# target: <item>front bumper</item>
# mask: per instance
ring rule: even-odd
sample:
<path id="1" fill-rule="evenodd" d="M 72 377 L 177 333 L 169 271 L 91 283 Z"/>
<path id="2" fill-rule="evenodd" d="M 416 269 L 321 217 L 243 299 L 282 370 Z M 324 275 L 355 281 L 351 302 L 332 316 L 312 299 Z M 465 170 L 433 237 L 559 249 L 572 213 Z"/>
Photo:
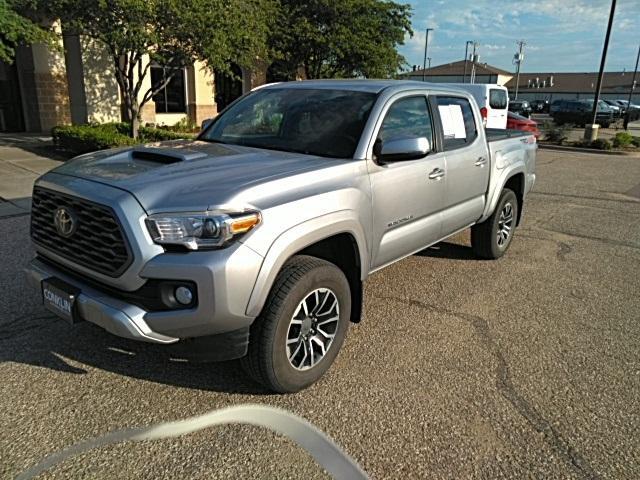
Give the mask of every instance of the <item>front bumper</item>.
<path id="1" fill-rule="evenodd" d="M 63 270 L 37 259 L 33 260 L 27 270 L 28 276 L 32 284 L 39 289 L 43 279 L 56 277 L 80 289 L 77 304 L 78 313 L 81 318 L 95 324 L 120 337 L 155 343 L 166 344 L 174 343 L 181 339 L 218 335 L 247 328 L 255 318 L 246 315 L 246 308 L 263 260 L 261 256 L 240 242 L 222 250 L 181 253 L 166 253 L 155 256 L 144 265 L 139 275 L 144 279 L 164 279 L 192 281 L 197 285 L 198 304 L 194 308 L 159 311 L 149 311 L 118 298 L 111 292 L 104 292 L 92 282 L 84 282 L 76 275 L 70 275 Z"/>

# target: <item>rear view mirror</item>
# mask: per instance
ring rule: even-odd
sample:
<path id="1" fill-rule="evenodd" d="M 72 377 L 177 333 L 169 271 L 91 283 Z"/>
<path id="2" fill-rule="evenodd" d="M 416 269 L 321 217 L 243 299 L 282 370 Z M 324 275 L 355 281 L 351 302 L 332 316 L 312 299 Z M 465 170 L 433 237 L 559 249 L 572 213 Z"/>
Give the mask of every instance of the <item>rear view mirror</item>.
<path id="1" fill-rule="evenodd" d="M 379 138 L 374 145 L 374 155 L 379 163 L 413 160 L 422 158 L 428 154 L 431 148 L 429 141 L 426 137 L 418 137 L 414 138 L 391 139 L 384 142 Z"/>

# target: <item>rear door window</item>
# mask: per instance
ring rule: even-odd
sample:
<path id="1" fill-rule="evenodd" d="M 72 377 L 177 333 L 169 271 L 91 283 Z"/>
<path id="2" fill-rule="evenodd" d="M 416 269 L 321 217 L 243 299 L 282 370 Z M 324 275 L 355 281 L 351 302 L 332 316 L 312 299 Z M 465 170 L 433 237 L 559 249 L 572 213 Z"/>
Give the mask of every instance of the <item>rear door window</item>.
<path id="1" fill-rule="evenodd" d="M 436 98 L 443 131 L 444 145 L 444 150 L 451 150 L 464 147 L 471 144 L 477 138 L 478 134 L 477 128 L 471 105 L 467 99 L 459 97 L 453 97 L 437 96 Z"/>
<path id="2" fill-rule="evenodd" d="M 507 107 L 508 100 L 506 91 L 499 89 L 490 89 L 489 94 L 489 106 L 493 109 L 506 109 Z"/>

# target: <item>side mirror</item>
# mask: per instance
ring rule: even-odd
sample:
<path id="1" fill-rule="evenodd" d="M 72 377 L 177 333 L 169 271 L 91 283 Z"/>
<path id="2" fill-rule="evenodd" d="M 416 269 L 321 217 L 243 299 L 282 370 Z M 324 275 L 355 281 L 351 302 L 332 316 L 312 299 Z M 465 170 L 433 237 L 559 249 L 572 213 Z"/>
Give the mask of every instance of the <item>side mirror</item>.
<path id="1" fill-rule="evenodd" d="M 425 137 L 392 139 L 383 142 L 379 138 L 374 145 L 374 155 L 379 163 L 413 160 L 425 157 L 430 152 L 430 145 L 429 140 Z"/>
<path id="2" fill-rule="evenodd" d="M 201 122 L 201 132 L 207 129 L 212 122 L 214 120 L 211 118 L 207 119 L 206 119 Z"/>

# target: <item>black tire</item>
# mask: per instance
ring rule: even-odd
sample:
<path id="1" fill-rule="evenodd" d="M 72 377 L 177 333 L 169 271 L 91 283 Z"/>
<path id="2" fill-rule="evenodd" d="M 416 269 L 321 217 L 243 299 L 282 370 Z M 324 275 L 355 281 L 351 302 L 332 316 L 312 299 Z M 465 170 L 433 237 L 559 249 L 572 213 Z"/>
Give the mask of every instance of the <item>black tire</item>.
<path id="1" fill-rule="evenodd" d="M 496 259 L 501 257 L 508 249 L 512 241 L 517 220 L 519 207 L 517 198 L 515 194 L 512 190 L 505 188 L 501 193 L 499 200 L 493 213 L 488 219 L 481 223 L 473 226 L 471 230 L 471 241 L 473 252 L 477 257 L 485 259 Z M 501 226 L 501 214 L 507 205 L 511 204 L 511 219 L 510 230 L 505 242 L 500 246 L 498 239 L 498 231 Z"/>
<path id="2" fill-rule="evenodd" d="M 332 263 L 311 256 L 297 255 L 288 260 L 282 268 L 277 277 L 261 313 L 251 326 L 248 353 L 241 361 L 242 366 L 249 376 L 270 390 L 281 393 L 295 392 L 304 389 L 318 380 L 329 368 L 337 356 L 349 326 L 351 306 L 351 294 L 348 282 L 343 272 Z M 319 288 L 327 288 L 333 292 L 338 302 L 338 320 L 333 339 L 324 356 L 313 366 L 305 370 L 297 370 L 289 361 L 286 343 L 291 320 L 298 306 L 310 293 Z"/>

